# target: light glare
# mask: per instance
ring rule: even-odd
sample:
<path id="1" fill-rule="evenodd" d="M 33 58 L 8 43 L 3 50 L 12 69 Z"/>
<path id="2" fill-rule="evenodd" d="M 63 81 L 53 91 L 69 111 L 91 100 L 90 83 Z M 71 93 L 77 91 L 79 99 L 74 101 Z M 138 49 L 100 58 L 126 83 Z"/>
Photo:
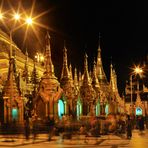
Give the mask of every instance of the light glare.
<path id="1" fill-rule="evenodd" d="M 26 21 L 27 24 L 30 25 L 33 23 L 32 18 L 27 18 Z"/>
<path id="2" fill-rule="evenodd" d="M 0 19 L 3 19 L 3 16 L 0 12 Z"/>
<path id="3" fill-rule="evenodd" d="M 136 67 L 135 69 L 135 73 L 138 74 L 142 73 L 143 71 L 140 67 Z"/>
<path id="4" fill-rule="evenodd" d="M 19 20 L 20 19 L 20 15 L 19 14 L 15 14 L 14 16 L 15 20 Z"/>

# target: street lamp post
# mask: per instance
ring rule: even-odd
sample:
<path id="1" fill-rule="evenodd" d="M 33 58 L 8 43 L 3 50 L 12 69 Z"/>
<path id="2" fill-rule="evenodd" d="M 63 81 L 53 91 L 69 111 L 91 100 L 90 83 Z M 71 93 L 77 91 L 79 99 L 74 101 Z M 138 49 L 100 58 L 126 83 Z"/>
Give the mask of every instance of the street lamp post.
<path id="1" fill-rule="evenodd" d="M 131 98 L 131 112 L 133 115 L 133 75 L 135 75 L 139 74 L 139 75 L 143 72 L 142 68 L 141 68 L 138 66 L 134 68 L 133 74 L 130 75 L 130 84 Z"/>
<path id="2" fill-rule="evenodd" d="M 133 90 L 132 92 L 133 86 L 131 85 L 133 85 L 132 83 L 132 79 L 133 75 L 130 75 L 130 81 L 131 93 L 131 112 L 133 115 Z"/>

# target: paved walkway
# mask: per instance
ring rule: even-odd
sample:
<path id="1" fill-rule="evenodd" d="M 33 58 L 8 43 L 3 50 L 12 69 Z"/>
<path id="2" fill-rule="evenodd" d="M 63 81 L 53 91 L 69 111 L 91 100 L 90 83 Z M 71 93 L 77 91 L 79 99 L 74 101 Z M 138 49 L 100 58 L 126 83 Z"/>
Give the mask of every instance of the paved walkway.
<path id="1" fill-rule="evenodd" d="M 131 148 L 129 147 L 137 148 L 139 147 L 146 148 L 148 144 L 148 130 L 141 133 L 137 130 L 134 130 L 133 132 L 133 136 L 131 140 L 127 140 L 125 136 L 125 135 L 120 136 L 114 135 L 106 135 L 98 137 L 88 137 L 77 135 L 73 135 L 72 139 L 63 139 L 59 136 L 54 136 L 51 141 L 48 141 L 48 137 L 46 134 L 42 134 L 38 135 L 37 139 L 34 142 L 32 137 L 28 140 L 25 139 L 23 135 L 20 135 L 16 137 L 14 136 L 12 137 L 8 136 L 4 136 L 0 135 L 0 147 L 20 147 L 20 146 L 29 148 L 36 147 L 43 147 L 47 146 L 56 147 L 79 147 L 95 147 L 112 148 L 126 148 L 124 147 Z"/>

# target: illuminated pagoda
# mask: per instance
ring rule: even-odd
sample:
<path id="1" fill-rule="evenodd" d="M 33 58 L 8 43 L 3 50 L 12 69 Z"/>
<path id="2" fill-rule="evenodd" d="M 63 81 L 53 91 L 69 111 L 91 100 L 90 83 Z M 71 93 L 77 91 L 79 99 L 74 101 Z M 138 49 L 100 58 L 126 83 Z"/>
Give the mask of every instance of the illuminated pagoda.
<path id="1" fill-rule="evenodd" d="M 111 108 L 115 110 L 114 112 L 119 113 L 124 113 L 125 111 L 125 100 L 124 99 L 120 97 L 118 90 L 117 83 L 117 77 L 116 72 L 112 64 L 111 62 L 110 69 L 110 85 L 112 92 L 113 98 L 115 98 L 114 102 L 115 102 L 113 105 L 115 104 L 114 108 Z"/>
<path id="2" fill-rule="evenodd" d="M 30 82 L 30 75 L 33 69 L 33 60 L 29 58 L 27 53 L 27 51 L 25 56 L 22 52 L 16 45 L 13 41 L 10 41 L 10 37 L 5 33 L 1 30 L 0 31 L 0 73 L 0 102 L 3 108 L 5 109 L 0 111 L 0 119 L 1 123 L 4 123 L 11 122 L 16 119 L 16 122 L 21 122 L 25 119 L 24 115 L 26 103 L 28 102 L 28 97 L 26 96 L 31 95 L 31 94 L 33 90 L 32 84 Z M 37 69 L 39 74 L 39 78 L 41 76 L 43 72 L 43 68 L 38 64 L 37 65 Z M 12 47 L 12 49 L 10 52 L 10 47 Z M 25 79 L 27 78 L 28 80 Z"/>
<path id="3" fill-rule="evenodd" d="M 107 115 L 111 113 L 123 112 L 123 107 L 124 101 L 120 97 L 118 92 L 117 83 L 117 77 L 112 65 L 111 64 L 111 69 L 110 84 L 108 81 L 103 68 L 101 56 L 101 49 L 99 43 L 97 59 L 94 63 L 93 67 L 93 71 L 89 72 L 88 69 L 88 65 L 87 54 L 84 55 L 84 71 L 78 70 L 76 66 L 73 71 L 70 63 L 68 68 L 67 50 L 64 44 L 63 59 L 63 63 L 61 77 L 59 81 L 54 72 L 54 66 L 52 61 L 50 43 L 50 37 L 48 32 L 46 36 L 45 55 L 44 67 L 40 65 L 35 61 L 31 60 L 28 56 L 27 49 L 25 56 L 17 47 L 13 42 L 12 46 L 15 54 L 12 59 L 9 59 L 8 54 L 10 43 L 9 37 L 4 33 L 3 33 L 0 39 L 0 45 L 2 46 L 0 54 L 1 59 L 0 61 L 2 74 L 0 84 L 3 91 L 4 96 L 2 97 L 7 103 L 6 99 L 11 97 L 11 95 L 6 96 L 8 90 L 8 85 L 4 87 L 5 82 L 9 82 L 10 77 L 13 81 L 12 85 L 15 90 L 17 98 L 21 97 L 17 103 L 21 100 L 23 105 L 21 110 L 25 113 L 25 115 L 29 113 L 29 118 L 33 115 L 32 113 L 42 120 L 48 117 L 53 117 L 59 119 L 61 119 L 63 115 L 71 115 L 76 116 L 78 120 L 83 116 L 94 116 Z M 24 115 L 18 114 L 15 109 L 16 119 L 21 122 L 24 118 L 25 119 Z M 7 61 L 10 61 L 10 65 L 7 65 Z M 9 71 L 14 71 L 7 73 L 9 66 Z M 8 78 L 4 77 L 8 73 Z M 20 118 L 19 116 L 23 116 Z M 1 64 L 4 63 L 4 65 Z M 9 114 L 10 117 L 10 111 Z"/>
<path id="4" fill-rule="evenodd" d="M 100 95 L 101 91 L 100 93 L 100 87 L 96 72 L 96 62 L 94 61 L 93 69 L 92 78 L 92 85 L 96 93 L 96 97 L 95 102 L 96 107 L 95 111 L 96 109 L 96 114 L 97 116 L 103 113 L 102 112 L 102 111 L 100 107 Z"/>
<path id="5" fill-rule="evenodd" d="M 80 95 L 82 99 L 82 109 L 83 115 L 95 115 L 94 112 L 94 108 L 93 101 L 94 103 L 96 93 L 95 92 L 93 88 L 91 83 L 90 78 L 88 71 L 87 55 L 85 53 L 84 62 L 84 73 L 81 87 L 80 88 Z"/>
<path id="6" fill-rule="evenodd" d="M 105 114 L 105 110 L 107 114 L 108 112 L 108 102 L 110 98 L 110 92 L 111 90 L 109 86 L 109 82 L 108 81 L 105 73 L 103 68 L 101 54 L 100 39 L 99 37 L 98 56 L 97 54 L 96 69 L 96 74 L 99 82 L 100 88 L 100 106 L 102 114 Z"/>
<path id="7" fill-rule="evenodd" d="M 14 59 L 10 53 L 9 69 L 8 72 L 8 77 L 4 86 L 3 91 L 3 96 L 4 106 L 3 104 L 4 110 L 4 123 L 12 123 L 14 121 L 23 122 L 24 108 L 23 103 L 23 99 L 19 90 L 18 86 L 16 82 L 15 71 L 14 73 L 14 68 L 15 62 L 14 64 Z"/>
<path id="8" fill-rule="evenodd" d="M 72 67 L 70 64 L 70 69 L 68 69 L 67 53 L 67 50 L 64 44 L 63 59 L 63 64 L 61 76 L 60 83 L 61 87 L 63 90 L 64 97 L 62 98 L 64 99 L 63 102 L 65 101 L 67 103 L 66 107 L 67 106 L 66 112 L 64 113 L 69 114 L 74 114 L 75 109 L 74 98 L 75 93 L 74 90 L 73 78 L 72 73 Z"/>
<path id="9" fill-rule="evenodd" d="M 78 120 L 80 117 L 80 116 L 84 115 L 82 113 L 82 100 L 80 92 L 80 87 L 81 87 L 80 83 L 82 79 L 80 78 L 81 76 L 81 74 L 78 81 L 78 76 L 77 69 L 75 66 L 74 73 L 74 80 L 73 81 L 74 85 L 74 89 L 75 99 L 74 97 L 75 110 L 74 110 L 76 114 Z M 80 75 L 80 72 L 79 73 Z"/>
<path id="10" fill-rule="evenodd" d="M 36 98 L 32 101 L 34 102 L 34 107 L 35 113 L 38 117 L 38 118 L 42 119 L 46 119 L 48 117 L 56 117 L 56 116 L 58 113 L 58 102 L 60 98 L 62 95 L 62 89 L 60 88 L 60 84 L 56 77 L 54 73 L 54 67 L 52 63 L 51 55 L 50 42 L 50 37 L 47 31 L 46 37 L 46 41 L 45 58 L 45 73 L 44 71 L 42 78 L 41 76 L 41 81 L 40 81 L 38 90 Z"/>

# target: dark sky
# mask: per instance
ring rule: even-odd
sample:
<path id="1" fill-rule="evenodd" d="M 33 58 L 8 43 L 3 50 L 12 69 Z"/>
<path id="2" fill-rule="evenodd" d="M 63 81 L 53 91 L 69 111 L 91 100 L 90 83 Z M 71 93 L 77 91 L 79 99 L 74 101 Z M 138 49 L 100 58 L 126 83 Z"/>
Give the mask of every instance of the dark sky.
<path id="1" fill-rule="evenodd" d="M 64 39 L 66 42 L 66 46 L 68 50 L 68 59 L 72 64 L 74 68 L 75 66 L 83 72 L 83 59 L 85 51 L 88 54 L 89 68 L 91 68 L 94 57 L 96 58 L 97 54 L 97 50 L 99 37 L 99 31 L 101 35 L 102 58 L 104 69 L 108 78 L 109 78 L 109 68 L 112 56 L 112 62 L 115 67 L 117 75 L 118 81 L 118 85 L 120 93 L 124 90 L 125 82 L 129 77 L 130 69 L 135 63 L 137 64 L 144 60 L 148 52 L 148 13 L 147 4 L 146 0 L 144 1 L 136 1 L 117 0 L 111 1 L 101 0 L 97 1 L 71 0 L 36 0 L 35 8 L 34 13 L 38 14 L 46 10 L 50 10 L 49 13 L 43 16 L 38 20 L 51 28 L 49 31 L 51 35 L 52 46 L 52 54 L 53 62 L 55 66 L 55 71 L 58 77 L 61 70 L 62 54 Z M 41 41 L 39 42 L 31 30 L 27 37 L 25 44 L 29 50 L 30 55 L 32 55 L 38 50 L 43 51 L 44 47 L 44 38 L 46 30 L 39 27 L 37 29 Z M 18 30 L 14 38 L 20 48 L 24 51 L 25 46 L 23 45 L 21 39 L 17 40 L 19 35 L 24 33 Z M 25 9 L 30 10 L 33 1 L 29 0 L 22 0 L 22 4 Z M 14 0 L 14 7 L 19 0 Z"/>

